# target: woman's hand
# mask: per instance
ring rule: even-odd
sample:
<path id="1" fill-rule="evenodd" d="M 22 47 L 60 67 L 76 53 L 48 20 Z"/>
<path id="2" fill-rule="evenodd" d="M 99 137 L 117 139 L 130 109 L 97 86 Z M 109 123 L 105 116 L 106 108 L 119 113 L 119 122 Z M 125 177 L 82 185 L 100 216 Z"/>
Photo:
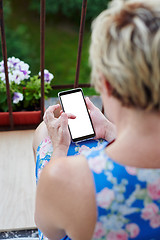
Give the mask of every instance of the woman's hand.
<path id="1" fill-rule="evenodd" d="M 86 97 L 86 103 L 91 117 L 94 128 L 96 135 L 96 139 L 102 138 L 110 142 L 114 140 L 116 137 L 116 129 L 115 125 L 108 120 L 96 106 L 92 103 L 88 97 Z"/>
<path id="2" fill-rule="evenodd" d="M 48 133 L 52 142 L 53 146 L 53 155 L 57 157 L 60 156 L 66 156 L 68 151 L 69 146 L 71 141 L 70 134 L 68 128 L 68 118 L 72 119 L 77 118 L 72 114 L 62 113 L 59 118 L 55 118 L 54 114 L 56 110 L 60 109 L 60 105 L 58 104 L 56 105 L 50 106 L 46 111 L 43 118 L 48 130 Z"/>

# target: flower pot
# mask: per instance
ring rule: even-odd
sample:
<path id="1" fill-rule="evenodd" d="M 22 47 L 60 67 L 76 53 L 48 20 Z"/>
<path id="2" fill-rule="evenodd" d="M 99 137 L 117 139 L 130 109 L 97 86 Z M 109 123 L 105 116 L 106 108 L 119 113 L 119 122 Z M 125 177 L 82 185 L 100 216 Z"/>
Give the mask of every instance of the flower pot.
<path id="1" fill-rule="evenodd" d="M 38 125 L 41 121 L 41 111 L 22 111 L 20 112 L 13 112 L 13 115 L 14 125 Z M 9 113 L 7 112 L 0 112 L 0 126 L 9 126 L 10 122 L 9 121 Z"/>

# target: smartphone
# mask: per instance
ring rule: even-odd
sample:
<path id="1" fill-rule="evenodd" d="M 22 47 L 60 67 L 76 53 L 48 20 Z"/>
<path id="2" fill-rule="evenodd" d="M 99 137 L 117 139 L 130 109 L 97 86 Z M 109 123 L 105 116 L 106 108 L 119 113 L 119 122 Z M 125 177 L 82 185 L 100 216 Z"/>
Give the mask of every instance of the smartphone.
<path id="1" fill-rule="evenodd" d="M 63 111 L 67 113 L 71 113 L 75 115 L 77 117 L 74 119 L 68 119 L 68 125 L 72 141 L 77 142 L 89 139 L 95 137 L 95 133 L 91 119 L 91 118 L 88 111 L 83 92 L 81 88 L 75 88 L 77 89 L 66 90 L 68 91 L 59 92 L 58 94 Z"/>

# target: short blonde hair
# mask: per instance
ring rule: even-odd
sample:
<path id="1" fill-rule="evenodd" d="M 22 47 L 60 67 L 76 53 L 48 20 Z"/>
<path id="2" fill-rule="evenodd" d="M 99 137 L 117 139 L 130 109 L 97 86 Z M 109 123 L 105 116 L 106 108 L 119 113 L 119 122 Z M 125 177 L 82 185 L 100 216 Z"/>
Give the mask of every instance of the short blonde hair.
<path id="1" fill-rule="evenodd" d="M 90 61 L 92 69 L 91 75 L 92 81 L 98 91 L 102 87 L 99 78 L 99 71 L 103 74 L 112 87 L 112 95 L 119 99 L 123 105 L 136 107 L 141 109 L 152 110 L 160 110 L 160 0 L 130 0 L 126 1 L 118 0 L 113 0 L 108 9 L 102 12 L 94 21 L 92 25 L 92 33 L 90 51 Z"/>

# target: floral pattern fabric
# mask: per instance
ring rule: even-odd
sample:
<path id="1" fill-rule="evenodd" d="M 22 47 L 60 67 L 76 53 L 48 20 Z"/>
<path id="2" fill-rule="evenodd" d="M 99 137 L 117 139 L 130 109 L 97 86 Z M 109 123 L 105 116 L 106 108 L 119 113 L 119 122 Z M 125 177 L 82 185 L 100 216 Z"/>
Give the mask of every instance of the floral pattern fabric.
<path id="1" fill-rule="evenodd" d="M 49 137 L 43 140 L 37 149 L 36 158 L 36 180 L 38 183 L 38 180 L 42 170 L 50 160 L 53 150 L 52 144 L 50 139 Z M 101 140 L 91 140 L 83 141 L 79 143 L 71 143 L 71 144 L 68 151 L 68 156 L 78 155 L 81 154 L 87 150 L 92 149 L 97 149 L 101 148 L 103 142 L 105 141 L 100 139 Z M 39 234 L 39 240 L 47 240 L 47 239 L 40 230 L 38 230 Z M 66 237 L 61 240 L 70 240 L 70 238 L 66 236 Z"/>
<path id="2" fill-rule="evenodd" d="M 91 140 L 77 144 L 71 144 L 68 155 L 83 154 L 87 159 L 89 167 L 92 172 L 95 185 L 97 208 L 97 221 L 92 240 L 159 240 L 160 238 L 160 169 L 148 169 L 125 166 L 117 163 L 107 156 L 105 149 L 108 143 L 102 140 L 97 141 L 95 140 Z M 49 138 L 46 138 L 37 149 L 37 164 L 36 171 L 37 181 L 42 169 L 50 159 L 53 150 L 51 142 Z M 44 239 L 44 235 L 40 232 L 40 239 Z M 67 236 L 65 239 L 70 240 Z M 91 150 L 87 150 L 91 148 Z"/>
<path id="3" fill-rule="evenodd" d="M 89 166 L 93 174 L 96 190 L 96 196 L 98 217 L 93 237 L 94 240 L 128 240 L 132 239 L 139 240 L 156 240 L 160 239 L 160 169 L 148 169 L 125 166 L 117 163 L 107 156 L 105 149 L 107 144 L 103 144 L 103 149 L 90 151 L 83 153 L 88 161 Z"/>

